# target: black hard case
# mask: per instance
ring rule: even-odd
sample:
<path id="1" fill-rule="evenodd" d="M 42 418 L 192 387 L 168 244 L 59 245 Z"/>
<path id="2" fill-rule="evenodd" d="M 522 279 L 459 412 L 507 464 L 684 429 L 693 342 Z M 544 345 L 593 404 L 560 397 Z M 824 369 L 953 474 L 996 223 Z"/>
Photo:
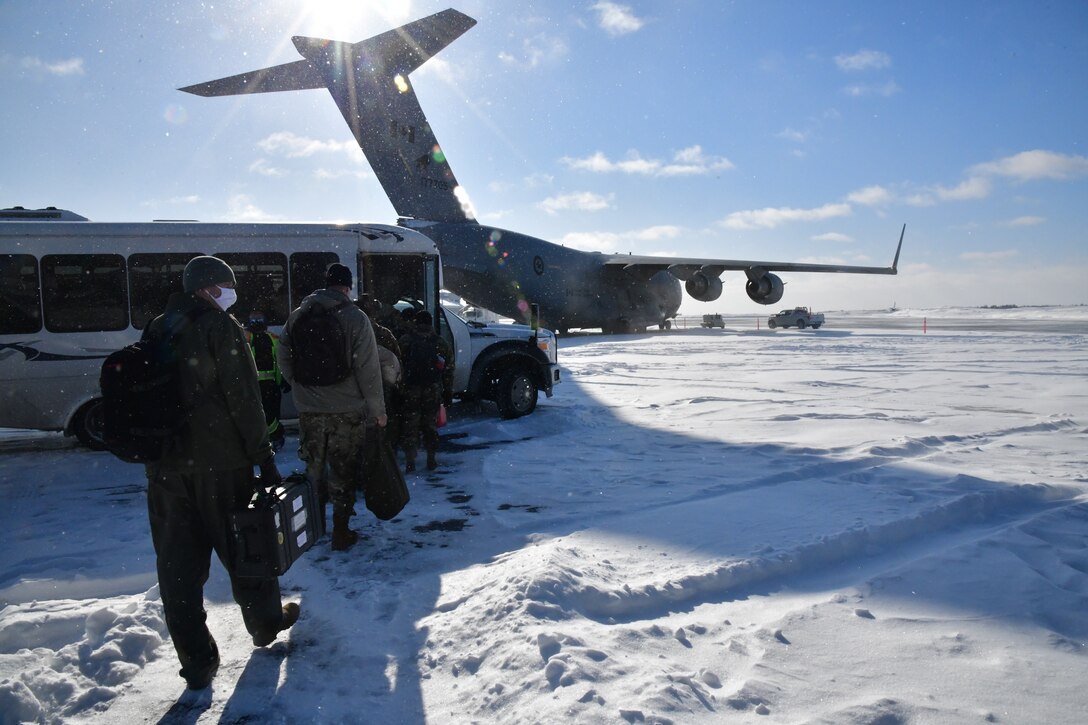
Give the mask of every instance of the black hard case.
<path id="1" fill-rule="evenodd" d="M 231 513 L 231 527 L 233 538 L 233 571 L 236 576 L 265 578 L 280 576 L 324 534 L 323 518 L 320 514 L 320 502 L 314 485 L 302 474 L 296 473 L 286 477 L 281 485 L 269 490 L 256 491 L 247 508 Z"/>

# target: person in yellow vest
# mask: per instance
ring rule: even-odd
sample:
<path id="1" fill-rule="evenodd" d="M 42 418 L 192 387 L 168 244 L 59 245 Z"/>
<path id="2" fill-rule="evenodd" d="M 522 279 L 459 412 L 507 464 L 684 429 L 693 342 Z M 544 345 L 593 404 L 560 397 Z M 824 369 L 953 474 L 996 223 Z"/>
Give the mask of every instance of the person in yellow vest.
<path id="1" fill-rule="evenodd" d="M 270 443 L 275 451 L 279 451 L 285 443 L 284 427 L 279 418 L 284 382 L 277 360 L 278 337 L 267 330 L 267 321 L 263 311 L 255 310 L 250 313 L 245 327 L 247 340 L 257 368 L 258 378 Z"/>

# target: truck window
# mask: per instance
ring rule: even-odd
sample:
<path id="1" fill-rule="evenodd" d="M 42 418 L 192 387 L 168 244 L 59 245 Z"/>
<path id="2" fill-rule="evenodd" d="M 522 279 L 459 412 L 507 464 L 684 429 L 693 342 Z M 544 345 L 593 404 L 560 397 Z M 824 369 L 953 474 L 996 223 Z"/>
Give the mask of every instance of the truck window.
<path id="1" fill-rule="evenodd" d="M 37 263 L 33 255 L 15 254 L 1 254 L 0 259 L 0 334 L 19 333 L 33 333 L 41 330 L 40 287 Z"/>
<path id="2" fill-rule="evenodd" d="M 129 257 L 128 264 L 131 316 L 133 326 L 138 329 L 143 329 L 148 322 L 165 310 L 167 300 L 170 295 L 182 290 L 183 271 L 188 261 L 202 252 L 191 253 L 156 253 L 134 254 Z"/>
<path id="3" fill-rule="evenodd" d="M 128 328 L 128 301 L 125 259 L 119 254 L 94 254 L 90 255 L 44 255 L 41 260 L 44 322 L 47 330 L 53 332 L 111 331 Z"/>

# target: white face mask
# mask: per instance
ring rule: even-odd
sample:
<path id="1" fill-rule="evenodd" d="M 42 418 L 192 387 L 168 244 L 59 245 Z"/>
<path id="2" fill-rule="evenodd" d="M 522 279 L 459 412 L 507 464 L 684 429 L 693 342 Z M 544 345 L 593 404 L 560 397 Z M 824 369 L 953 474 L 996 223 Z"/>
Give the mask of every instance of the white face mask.
<path id="1" fill-rule="evenodd" d="M 237 294 L 235 290 L 236 289 L 220 287 L 220 296 L 214 300 L 221 310 L 226 311 L 237 302 Z"/>

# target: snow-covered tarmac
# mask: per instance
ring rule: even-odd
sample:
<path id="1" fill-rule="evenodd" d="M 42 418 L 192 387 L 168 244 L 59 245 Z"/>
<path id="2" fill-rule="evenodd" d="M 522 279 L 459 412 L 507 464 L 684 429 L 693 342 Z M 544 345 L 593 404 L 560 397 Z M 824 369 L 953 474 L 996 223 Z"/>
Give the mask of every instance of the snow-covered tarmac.
<path id="1" fill-rule="evenodd" d="M 206 590 L 210 625 L 220 644 L 224 664 L 209 691 L 186 693 L 161 619 L 140 469 L 99 453 L 54 445 L 56 438 L 10 433 L 0 455 L 0 528 L 9 542 L 0 555 L 0 710 L 4 720 L 135 722 L 579 722 L 1080 723 L 1088 716 L 1088 311 L 1067 307 L 1043 315 L 1030 311 L 963 311 L 922 315 L 830 314 L 824 330 L 771 332 L 728 319 L 727 329 L 565 338 L 560 347 L 566 382 L 528 418 L 509 422 L 459 405 L 445 434 L 440 471 L 411 478 L 413 501 L 399 520 L 380 524 L 359 507 L 358 527 L 369 538 L 347 553 L 332 553 L 324 541 L 282 579 L 285 594 L 301 602 L 303 616 L 282 642 L 254 651 L 218 567 Z M 941 326 L 940 319 L 977 320 L 979 329 Z M 280 468 L 298 465 L 291 453 Z"/>

